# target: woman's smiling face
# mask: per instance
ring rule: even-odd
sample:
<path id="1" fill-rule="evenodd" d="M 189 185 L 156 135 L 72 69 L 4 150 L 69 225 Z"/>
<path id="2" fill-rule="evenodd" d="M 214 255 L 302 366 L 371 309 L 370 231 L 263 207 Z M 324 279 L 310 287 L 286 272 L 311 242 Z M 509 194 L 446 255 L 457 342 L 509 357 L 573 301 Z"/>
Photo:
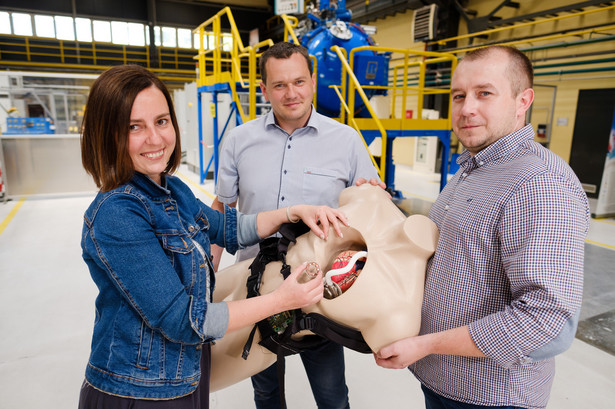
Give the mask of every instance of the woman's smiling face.
<path id="1" fill-rule="evenodd" d="M 145 174 L 159 184 L 161 183 L 161 175 L 164 171 L 175 148 L 176 134 L 172 122 L 169 107 L 163 93 L 156 86 L 150 86 L 139 93 L 136 97 L 133 104 L 130 117 L 129 144 L 129 154 L 132 160 L 135 171 Z"/>

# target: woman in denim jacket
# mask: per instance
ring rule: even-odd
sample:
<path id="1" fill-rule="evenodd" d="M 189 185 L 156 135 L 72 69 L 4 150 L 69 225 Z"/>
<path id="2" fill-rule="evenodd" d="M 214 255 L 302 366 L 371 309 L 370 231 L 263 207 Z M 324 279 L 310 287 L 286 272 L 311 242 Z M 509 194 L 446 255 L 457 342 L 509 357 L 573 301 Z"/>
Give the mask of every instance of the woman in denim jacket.
<path id="1" fill-rule="evenodd" d="M 347 223 L 344 215 L 329 207 L 298 206 L 245 216 L 226 206 L 223 214 L 213 210 L 197 199 L 186 185 L 171 174 L 180 165 L 181 153 L 178 125 L 168 90 L 155 75 L 140 66 L 118 66 L 105 71 L 94 83 L 89 95 L 83 123 L 81 147 L 83 166 L 101 190 L 85 213 L 82 235 L 83 257 L 99 290 L 90 359 L 80 397 L 79 408 L 208 408 L 209 401 L 210 343 L 226 333 L 253 323 L 279 312 L 315 304 L 322 296 L 323 290 L 321 278 L 300 285 L 296 280 L 303 266 L 296 268 L 282 286 L 272 293 L 251 299 L 213 304 L 212 297 L 215 279 L 210 258 L 210 244 L 219 244 L 232 253 L 275 232 L 282 223 L 302 219 L 319 237 L 326 238 L 330 225 L 340 234 L 339 222 Z"/>

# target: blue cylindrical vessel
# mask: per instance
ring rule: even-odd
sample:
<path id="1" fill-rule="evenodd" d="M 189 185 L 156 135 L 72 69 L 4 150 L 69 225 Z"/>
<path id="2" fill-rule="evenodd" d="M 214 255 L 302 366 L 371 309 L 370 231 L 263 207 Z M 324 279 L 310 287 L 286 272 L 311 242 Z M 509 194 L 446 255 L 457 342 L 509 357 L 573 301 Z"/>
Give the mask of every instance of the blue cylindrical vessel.
<path id="1" fill-rule="evenodd" d="M 330 48 L 335 45 L 345 49 L 348 56 L 352 49 L 363 46 L 374 45 L 373 41 L 365 31 L 357 24 L 337 20 L 327 25 L 321 25 L 301 37 L 301 44 L 308 49 L 308 52 L 316 57 L 317 65 L 317 111 L 331 117 L 338 117 L 340 113 L 340 101 L 334 90 L 328 87 L 332 85 L 341 85 L 342 65 L 336 54 Z M 388 81 L 388 70 L 389 54 L 378 54 L 372 51 L 362 51 L 355 54 L 354 69 L 355 74 L 362 85 L 386 85 Z M 355 100 L 355 115 L 359 116 L 364 105 L 357 93 Z M 365 91 L 368 97 L 381 92 L 381 91 L 367 89 Z"/>

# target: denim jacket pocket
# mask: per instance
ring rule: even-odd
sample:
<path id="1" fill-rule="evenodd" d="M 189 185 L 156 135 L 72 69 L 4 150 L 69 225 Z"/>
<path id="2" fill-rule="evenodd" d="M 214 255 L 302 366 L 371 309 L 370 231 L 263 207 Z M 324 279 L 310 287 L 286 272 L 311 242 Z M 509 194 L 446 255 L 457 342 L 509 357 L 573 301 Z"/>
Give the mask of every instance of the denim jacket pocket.
<path id="1" fill-rule="evenodd" d="M 155 233 L 158 235 L 161 241 L 163 248 L 171 252 L 178 253 L 187 254 L 192 252 L 194 248 L 194 244 L 191 239 L 187 236 L 183 237 L 182 235 L 178 234 L 159 233 Z"/>
<path id="2" fill-rule="evenodd" d="M 201 209 L 199 213 L 195 219 L 203 233 L 205 233 L 209 230 L 210 226 L 209 220 L 205 214 Z"/>

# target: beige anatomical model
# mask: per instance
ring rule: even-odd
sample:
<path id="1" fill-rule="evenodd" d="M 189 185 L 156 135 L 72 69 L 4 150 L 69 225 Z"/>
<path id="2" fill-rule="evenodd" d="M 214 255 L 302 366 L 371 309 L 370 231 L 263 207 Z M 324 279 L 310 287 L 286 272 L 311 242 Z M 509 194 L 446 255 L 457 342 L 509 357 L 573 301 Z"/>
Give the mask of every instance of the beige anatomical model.
<path id="1" fill-rule="evenodd" d="M 324 299 L 303 311 L 319 313 L 339 323 L 360 330 L 369 347 L 375 352 L 394 341 L 418 334 L 426 266 L 428 260 L 434 252 L 438 238 L 438 232 L 434 223 L 425 216 L 417 215 L 406 217 L 389 198 L 385 191 L 369 184 L 346 188 L 340 195 L 339 204 L 341 209 L 349 218 L 350 227 L 342 227 L 343 239 L 331 233 L 326 241 L 319 238 L 310 232 L 299 237 L 295 245 L 290 246 L 287 256 L 287 262 L 292 268 L 304 262 L 317 262 L 324 273 L 328 272 L 339 254 L 348 250 L 367 253 L 364 266 L 350 288 L 334 299 Z M 257 332 L 247 360 L 242 359 L 241 354 L 252 328 L 248 327 L 225 336 L 212 347 L 211 391 L 215 391 L 240 381 L 266 368 L 276 360 L 276 355 L 257 344 L 261 337 Z M 249 275 L 249 259 L 216 273 L 215 301 L 246 298 L 246 280 Z M 269 293 L 284 281 L 280 273 L 281 262 L 272 262 L 267 265 L 260 289 L 261 294 Z"/>

